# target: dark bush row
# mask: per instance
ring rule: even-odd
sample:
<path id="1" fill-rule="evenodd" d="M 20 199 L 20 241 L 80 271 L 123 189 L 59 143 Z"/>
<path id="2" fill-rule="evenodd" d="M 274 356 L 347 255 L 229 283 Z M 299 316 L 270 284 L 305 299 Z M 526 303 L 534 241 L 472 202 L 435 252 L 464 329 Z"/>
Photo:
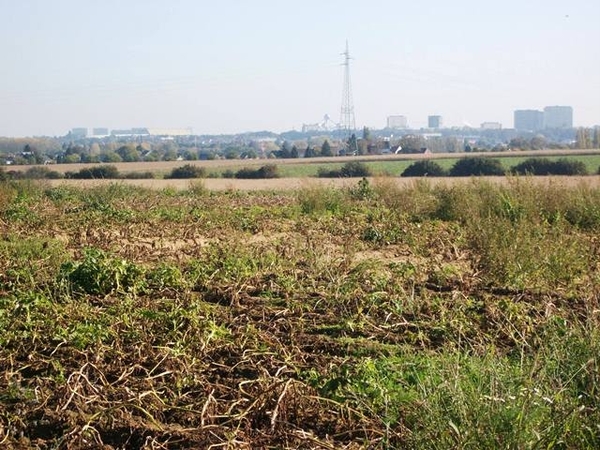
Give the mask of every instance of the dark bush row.
<path id="1" fill-rule="evenodd" d="M 564 158 L 553 161 L 546 158 L 532 158 L 528 159 L 506 171 L 503 167 L 499 159 L 483 157 L 470 157 L 458 160 L 449 171 L 445 169 L 436 162 L 431 160 L 425 160 L 416 162 L 407 167 L 401 174 L 402 177 L 415 177 L 430 176 L 434 177 L 445 176 L 500 176 L 509 173 L 520 175 L 587 175 L 588 173 L 586 166 L 583 162 L 571 160 Z M 600 167 L 597 172 L 600 174 Z"/>
<path id="2" fill-rule="evenodd" d="M 356 161 L 345 163 L 340 169 L 328 170 L 323 168 L 319 169 L 318 174 L 318 178 L 339 178 L 362 177 L 367 177 L 372 175 L 372 172 L 366 164 Z"/>
<path id="3" fill-rule="evenodd" d="M 234 177 L 238 179 L 268 179 L 279 178 L 279 175 L 277 165 L 270 164 L 261 167 L 258 169 L 245 168 L 241 169 L 235 173 Z"/>
<path id="4" fill-rule="evenodd" d="M 196 166 L 189 164 L 184 165 L 184 166 L 172 169 L 171 173 L 164 178 L 171 179 L 179 179 L 200 178 L 204 178 L 207 176 L 205 168 Z"/>
<path id="5" fill-rule="evenodd" d="M 587 169 L 585 164 L 581 161 L 576 161 L 563 158 L 553 161 L 543 158 L 530 158 L 512 167 L 511 172 L 516 174 L 545 175 L 587 175 Z"/>
<path id="6" fill-rule="evenodd" d="M 63 178 L 63 174 L 52 170 L 47 167 L 43 166 L 36 166 L 31 168 L 26 171 L 5 171 L 2 169 L 0 169 L 0 180 L 8 180 L 31 179 L 58 179 Z"/>

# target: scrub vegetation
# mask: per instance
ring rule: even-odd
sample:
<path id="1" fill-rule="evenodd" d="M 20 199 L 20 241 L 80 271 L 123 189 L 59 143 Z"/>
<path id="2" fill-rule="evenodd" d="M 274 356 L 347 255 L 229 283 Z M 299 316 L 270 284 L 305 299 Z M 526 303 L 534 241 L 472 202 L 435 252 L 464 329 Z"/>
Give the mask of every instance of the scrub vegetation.
<path id="1" fill-rule="evenodd" d="M 478 179 L 436 186 L 421 178 L 402 188 L 389 179 L 363 180 L 346 189 L 307 184 L 294 192 L 210 192 L 199 180 L 189 189 L 156 191 L 116 184 L 85 189 L 27 181 L 2 181 L 0 190 L 0 446 L 10 449 L 138 448 L 157 449 L 238 448 L 322 448 L 326 449 L 453 448 L 600 448 L 600 190 L 586 185 L 533 184 L 529 178 L 514 177 L 502 185 Z"/>

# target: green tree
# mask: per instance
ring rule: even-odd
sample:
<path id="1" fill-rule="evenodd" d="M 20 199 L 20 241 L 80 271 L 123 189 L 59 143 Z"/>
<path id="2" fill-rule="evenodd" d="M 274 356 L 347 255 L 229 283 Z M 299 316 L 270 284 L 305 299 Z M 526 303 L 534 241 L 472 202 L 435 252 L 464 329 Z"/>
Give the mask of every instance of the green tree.
<path id="1" fill-rule="evenodd" d="M 72 153 L 67 155 L 66 155 L 62 158 L 62 162 L 66 164 L 70 164 L 77 163 L 81 162 L 81 158 L 79 154 L 77 153 Z"/>
<path id="2" fill-rule="evenodd" d="M 310 158 L 319 156 L 318 153 L 315 148 L 308 146 L 307 147 L 305 150 L 304 157 L 306 158 Z"/>
<path id="3" fill-rule="evenodd" d="M 348 149 L 347 153 L 353 155 L 359 154 L 358 153 L 358 143 L 356 135 L 353 133 L 347 141 Z"/>
<path id="4" fill-rule="evenodd" d="M 426 142 L 424 137 L 415 135 L 405 135 L 400 139 L 399 144 L 401 148 L 401 153 L 410 153 L 408 154 L 416 153 L 420 153 L 421 149 L 426 147 Z"/>
<path id="5" fill-rule="evenodd" d="M 114 151 L 108 151 L 103 154 L 102 153 L 101 158 L 100 158 L 102 162 L 115 163 L 122 162 L 122 159 L 120 155 Z"/>
<path id="6" fill-rule="evenodd" d="M 547 147 L 547 141 L 545 137 L 541 135 L 537 135 L 530 139 L 529 147 L 533 150 L 541 150 Z"/>
<path id="7" fill-rule="evenodd" d="M 141 160 L 140 153 L 135 146 L 131 145 L 124 145 L 117 149 L 116 152 L 121 157 L 123 162 L 136 162 Z"/>
<path id="8" fill-rule="evenodd" d="M 278 154 L 278 157 L 286 159 L 291 157 L 291 150 L 290 145 L 288 141 L 284 141 Z"/>
<path id="9" fill-rule="evenodd" d="M 42 153 L 35 145 L 26 144 L 23 149 L 23 153 L 25 158 L 29 164 L 41 164 L 45 161 Z"/>
<path id="10" fill-rule="evenodd" d="M 600 149 L 600 126 L 596 126 L 594 130 L 593 139 L 593 148 Z"/>
<path id="11" fill-rule="evenodd" d="M 290 155 L 291 158 L 297 158 L 299 157 L 299 153 L 298 148 L 294 145 L 291 150 Z"/>
<path id="12" fill-rule="evenodd" d="M 362 139 L 366 141 L 371 141 L 372 137 L 371 132 L 369 128 L 365 126 L 364 128 L 363 126 L 363 132 Z"/>
<path id="13" fill-rule="evenodd" d="M 576 148 L 581 149 L 588 149 L 592 147 L 591 130 L 588 128 L 581 127 L 577 129 L 576 138 Z"/>
<path id="14" fill-rule="evenodd" d="M 333 152 L 332 151 L 331 146 L 328 141 L 329 140 L 325 140 L 322 145 L 321 147 L 321 151 L 320 152 L 321 156 L 325 156 L 329 157 L 333 156 Z"/>

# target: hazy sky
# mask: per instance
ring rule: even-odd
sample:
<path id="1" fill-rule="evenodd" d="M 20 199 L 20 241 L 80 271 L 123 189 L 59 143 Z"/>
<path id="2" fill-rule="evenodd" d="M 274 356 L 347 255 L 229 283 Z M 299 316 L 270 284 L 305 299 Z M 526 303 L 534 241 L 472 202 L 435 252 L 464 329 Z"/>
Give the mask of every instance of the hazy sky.
<path id="1" fill-rule="evenodd" d="M 600 124 L 600 1 L 594 0 L 454 0 L 405 1 L 393 0 L 305 0 L 292 3 L 278 0 L 0 0 L 0 136 L 65 135 L 72 127 L 192 127 L 197 134 L 300 129 L 303 123 L 319 122 L 327 112 L 336 122 L 340 119 L 343 80 L 342 53 L 348 38 L 352 56 L 351 75 L 357 126 L 384 127 L 387 115 L 404 114 L 414 128 L 426 125 L 428 115 L 441 114 L 447 126 L 498 121 L 508 128 L 513 126 L 513 109 L 540 109 L 548 105 L 573 105 L 575 126 Z"/>

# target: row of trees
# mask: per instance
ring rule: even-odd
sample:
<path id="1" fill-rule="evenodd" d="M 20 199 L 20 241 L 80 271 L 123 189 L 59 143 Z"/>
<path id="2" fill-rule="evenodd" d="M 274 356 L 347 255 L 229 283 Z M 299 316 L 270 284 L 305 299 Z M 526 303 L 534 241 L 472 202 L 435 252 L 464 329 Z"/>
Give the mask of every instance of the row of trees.
<path id="1" fill-rule="evenodd" d="M 262 140 L 249 140 L 239 139 L 197 142 L 193 141 L 180 142 L 171 140 L 159 140 L 139 142 L 98 141 L 62 143 L 55 138 L 0 138 L 0 164 L 41 164 L 49 162 L 66 163 L 86 163 L 103 162 L 108 163 L 149 161 L 200 160 L 220 158 L 231 159 L 324 157 L 345 154 L 367 155 L 397 150 L 402 153 L 415 153 L 426 147 L 433 153 L 453 153 L 465 151 L 502 151 L 507 149 L 536 150 L 550 148 L 600 148 L 600 127 L 590 128 L 580 128 L 572 131 L 572 141 L 556 141 L 541 134 L 515 136 L 501 144 L 496 141 L 486 141 L 483 136 L 468 139 L 450 135 L 428 136 L 417 134 L 407 134 L 393 139 L 375 135 L 366 126 L 362 132 L 362 136 L 352 135 L 343 142 L 333 144 L 324 137 L 290 141 L 280 139 Z"/>
<path id="2" fill-rule="evenodd" d="M 587 128 L 578 128 L 576 135 L 576 147 L 580 149 L 600 149 L 600 127 L 597 127 L 593 129 Z"/>

